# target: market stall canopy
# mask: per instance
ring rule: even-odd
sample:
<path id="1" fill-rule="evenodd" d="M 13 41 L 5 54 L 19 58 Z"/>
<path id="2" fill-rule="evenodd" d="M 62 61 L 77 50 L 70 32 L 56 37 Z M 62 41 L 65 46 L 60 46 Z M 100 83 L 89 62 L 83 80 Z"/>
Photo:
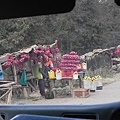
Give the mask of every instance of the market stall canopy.
<path id="1" fill-rule="evenodd" d="M 10 56 L 13 56 L 13 59 L 16 58 L 22 54 L 29 54 L 34 48 L 34 50 L 40 48 L 42 46 L 45 50 L 47 47 L 48 46 L 51 48 L 55 47 L 57 50 L 58 46 L 58 40 L 54 40 L 56 41 L 52 44 L 48 45 L 33 45 L 27 48 L 22 49 L 16 52 L 10 53 L 5 53 L 5 54 L 0 56 L 0 64 L 6 62 Z"/>
<path id="2" fill-rule="evenodd" d="M 12 56 L 16 57 L 23 53 L 29 53 L 32 49 L 37 47 L 37 45 L 34 45 L 30 46 L 31 47 L 24 49 L 19 50 L 21 51 L 10 53 L 5 53 L 5 54 L 0 56 L 0 63 L 2 63 L 6 61 L 7 61 L 8 57 L 8 55 L 14 55 Z"/>
<path id="3" fill-rule="evenodd" d="M 80 59 L 81 58 L 83 60 L 87 59 L 88 60 L 96 56 L 97 55 L 101 54 L 106 52 L 106 53 L 112 50 L 115 50 L 116 48 L 120 48 L 120 45 L 114 47 L 103 49 L 95 49 L 91 52 L 85 53 L 87 54 L 81 55 Z M 85 57 L 86 57 L 86 58 L 85 59 Z"/>
<path id="4" fill-rule="evenodd" d="M 32 49 L 39 47 L 37 45 L 33 45 L 25 49 L 22 49 L 17 52 L 12 53 L 12 55 L 16 57 L 23 53 L 30 53 L 28 52 L 32 51 Z"/>
<path id="5" fill-rule="evenodd" d="M 6 61 L 7 61 L 8 57 L 6 56 L 9 54 L 3 54 L 5 55 L 1 55 L 0 58 L 0 64 Z"/>

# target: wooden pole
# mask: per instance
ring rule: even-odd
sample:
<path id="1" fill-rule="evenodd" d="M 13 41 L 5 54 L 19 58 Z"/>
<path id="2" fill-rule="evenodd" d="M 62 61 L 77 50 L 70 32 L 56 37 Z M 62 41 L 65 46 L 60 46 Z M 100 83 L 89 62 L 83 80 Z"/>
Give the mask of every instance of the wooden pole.
<path id="1" fill-rule="evenodd" d="M 37 91 L 29 82 L 28 84 L 36 93 Z"/>
<path id="2" fill-rule="evenodd" d="M 18 82 L 17 79 L 17 74 L 15 65 L 13 65 L 14 78 L 16 84 Z"/>
<path id="3" fill-rule="evenodd" d="M 7 104 L 11 104 L 12 98 L 12 86 L 10 89 L 10 92 L 8 93 Z"/>
<path id="4" fill-rule="evenodd" d="M 0 95 L 0 99 L 1 99 L 7 95 L 10 91 L 10 88 L 6 93 L 1 96 Z"/>
<path id="5" fill-rule="evenodd" d="M 8 87 L 14 84 L 15 84 L 15 82 L 11 82 L 9 83 L 8 83 L 0 85 L 0 89 L 2 87 Z"/>
<path id="6" fill-rule="evenodd" d="M 25 99 L 26 98 L 28 98 L 28 94 L 26 89 L 27 88 L 23 87 L 23 91 Z"/>

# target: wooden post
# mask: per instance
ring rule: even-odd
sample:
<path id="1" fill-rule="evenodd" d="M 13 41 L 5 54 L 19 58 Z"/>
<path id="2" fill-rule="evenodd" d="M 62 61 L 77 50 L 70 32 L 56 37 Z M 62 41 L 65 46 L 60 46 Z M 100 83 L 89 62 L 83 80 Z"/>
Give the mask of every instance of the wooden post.
<path id="1" fill-rule="evenodd" d="M 73 79 L 67 81 L 69 81 L 70 91 L 72 95 L 73 93 Z"/>
<path id="2" fill-rule="evenodd" d="M 37 91 L 30 83 L 29 81 L 28 86 L 30 86 L 36 93 Z"/>
<path id="3" fill-rule="evenodd" d="M 14 64 L 13 67 L 14 77 L 15 83 L 19 82 L 17 80 L 17 74 L 16 69 Z"/>
<path id="4" fill-rule="evenodd" d="M 28 98 L 28 95 L 26 87 L 23 87 L 23 93 L 25 98 Z"/>
<path id="5" fill-rule="evenodd" d="M 11 86 L 10 91 L 8 94 L 7 100 L 7 104 L 11 104 L 12 98 L 12 88 Z"/>

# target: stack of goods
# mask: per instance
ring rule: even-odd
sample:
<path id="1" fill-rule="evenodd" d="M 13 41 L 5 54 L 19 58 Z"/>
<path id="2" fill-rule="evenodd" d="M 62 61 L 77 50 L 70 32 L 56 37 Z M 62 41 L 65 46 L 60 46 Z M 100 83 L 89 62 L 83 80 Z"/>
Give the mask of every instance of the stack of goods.
<path id="1" fill-rule="evenodd" d="M 59 66 L 60 70 L 62 70 L 62 77 L 72 77 L 74 72 L 77 71 L 77 65 L 78 65 L 80 61 L 80 56 L 77 54 L 78 53 L 73 51 L 68 54 L 63 55 L 62 58 L 62 59 L 58 66 Z"/>
<path id="2" fill-rule="evenodd" d="M 86 89 L 90 89 L 91 92 L 95 92 L 97 90 L 102 90 L 103 88 L 102 81 L 102 77 L 99 75 L 97 75 L 93 77 L 85 76 L 83 79 L 84 88 Z"/>
<path id="3" fill-rule="evenodd" d="M 112 58 L 119 58 L 120 57 L 120 46 L 119 45 L 116 47 L 114 52 L 113 51 L 111 53 Z M 114 59 L 115 60 L 115 59 Z M 117 60 L 117 59 L 116 59 Z"/>
<path id="4" fill-rule="evenodd" d="M 120 47 L 117 47 L 115 51 L 116 56 L 117 55 L 120 55 Z"/>

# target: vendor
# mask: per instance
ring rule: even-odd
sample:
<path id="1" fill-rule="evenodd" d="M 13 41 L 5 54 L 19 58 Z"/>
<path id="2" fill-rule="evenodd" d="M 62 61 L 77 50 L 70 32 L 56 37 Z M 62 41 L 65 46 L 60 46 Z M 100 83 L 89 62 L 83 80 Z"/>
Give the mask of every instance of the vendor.
<path id="1" fill-rule="evenodd" d="M 45 66 L 49 67 L 51 70 L 53 67 L 53 63 L 51 59 L 46 55 L 44 55 L 45 59 Z"/>
<path id="2" fill-rule="evenodd" d="M 79 71 L 83 69 L 82 66 L 82 64 L 78 64 L 77 67 L 78 72 Z"/>
<path id="3" fill-rule="evenodd" d="M 42 98 L 45 98 L 45 80 L 49 79 L 48 78 L 48 76 L 47 71 L 49 70 L 47 70 L 45 65 L 40 61 L 38 62 L 34 61 L 33 70 L 35 78 L 39 79 L 38 80 L 38 84 L 40 92 Z"/>

